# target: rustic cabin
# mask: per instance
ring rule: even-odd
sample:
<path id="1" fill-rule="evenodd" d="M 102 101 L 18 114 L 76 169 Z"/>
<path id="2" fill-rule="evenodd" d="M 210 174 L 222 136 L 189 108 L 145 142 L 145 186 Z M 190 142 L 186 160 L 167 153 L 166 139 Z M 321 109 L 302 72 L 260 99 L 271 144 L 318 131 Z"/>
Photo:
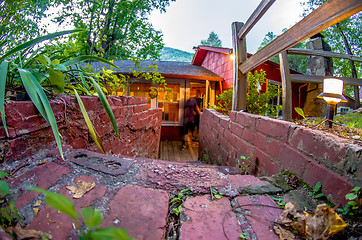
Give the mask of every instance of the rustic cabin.
<path id="1" fill-rule="evenodd" d="M 126 89 L 119 89 L 116 95 L 124 95 L 140 97 L 148 97 L 150 107 L 155 107 L 162 108 L 162 127 L 161 140 L 180 140 L 179 132 L 182 125 L 184 111 L 183 110 L 184 103 L 191 97 L 195 97 L 197 91 L 200 91 L 202 102 L 201 110 L 216 103 L 216 95 L 228 89 L 232 86 L 233 78 L 233 58 L 232 49 L 206 46 L 195 47 L 195 54 L 192 63 L 164 61 L 157 62 L 158 68 L 158 72 L 165 78 L 168 88 L 171 89 L 171 93 L 160 91 L 155 99 L 149 98 L 149 93 L 152 86 L 151 82 L 146 80 L 136 80 L 132 76 L 133 69 L 135 68 L 134 62 L 127 60 L 114 61 L 114 64 L 122 70 L 114 69 L 116 74 L 130 75 L 128 81 L 133 83 Z M 281 90 L 281 77 L 279 64 L 269 61 L 267 61 L 252 71 L 263 69 L 266 73 L 268 83 L 277 85 Z M 301 83 L 293 83 L 292 86 L 293 93 L 293 107 L 303 106 L 305 97 L 306 90 L 300 88 Z M 140 67 L 143 68 L 155 63 L 152 61 L 140 61 Z M 94 70 L 99 71 L 104 65 L 101 63 L 92 63 Z M 281 104 L 281 98 L 275 100 L 272 104 Z M 263 86 L 261 91 L 266 91 L 267 87 Z M 291 73 L 299 74 L 295 71 L 291 70 Z M 297 117 L 296 113 L 293 117 Z"/>

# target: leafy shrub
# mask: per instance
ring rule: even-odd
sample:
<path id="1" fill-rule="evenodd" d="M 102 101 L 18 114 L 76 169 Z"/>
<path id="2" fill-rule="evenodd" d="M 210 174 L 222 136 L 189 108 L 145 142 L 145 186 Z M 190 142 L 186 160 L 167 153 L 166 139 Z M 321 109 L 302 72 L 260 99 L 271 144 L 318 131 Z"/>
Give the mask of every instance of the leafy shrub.
<path id="1" fill-rule="evenodd" d="M 267 80 L 265 71 L 261 69 L 260 72 L 256 71 L 248 74 L 248 83 L 247 102 L 246 106 L 248 111 L 255 114 L 272 116 L 273 117 L 277 115 L 278 111 L 282 109 L 282 106 L 269 104 L 272 99 L 279 96 L 278 89 L 277 85 L 267 84 L 267 89 L 264 93 L 261 88 L 266 84 Z M 229 115 L 231 111 L 232 105 L 232 99 L 233 91 L 231 87 L 229 90 L 225 91 L 220 94 L 216 96 L 217 104 L 210 107 L 212 108 L 225 114 L 225 115 Z"/>
<path id="2" fill-rule="evenodd" d="M 98 226 L 102 224 L 103 217 L 102 214 L 99 210 L 95 210 L 91 207 L 88 207 L 81 210 L 81 215 L 87 228 L 88 229 L 83 229 L 80 223 L 78 214 L 74 207 L 74 203 L 68 198 L 63 195 L 39 188 L 35 187 L 31 187 L 30 190 L 36 191 L 42 193 L 46 196 L 45 199 L 45 203 L 51 207 L 71 217 L 75 222 L 77 226 L 80 230 L 82 235 L 81 234 L 80 240 L 112 240 L 110 239 L 119 240 L 131 240 L 134 238 L 128 237 L 127 230 L 120 228 L 114 227 L 98 228 Z"/>
<path id="3" fill-rule="evenodd" d="M 262 88 L 264 84 L 266 84 L 267 79 L 266 78 L 266 72 L 261 69 L 259 73 L 257 70 L 253 73 L 250 72 L 248 75 L 248 82 L 247 105 L 247 110 L 251 113 L 262 115 L 275 116 L 277 115 L 278 111 L 282 109 L 282 106 L 279 105 L 275 106 L 269 103 L 272 99 L 279 96 L 278 89 L 277 85 L 267 84 L 267 90 L 264 92 L 262 92 Z"/>

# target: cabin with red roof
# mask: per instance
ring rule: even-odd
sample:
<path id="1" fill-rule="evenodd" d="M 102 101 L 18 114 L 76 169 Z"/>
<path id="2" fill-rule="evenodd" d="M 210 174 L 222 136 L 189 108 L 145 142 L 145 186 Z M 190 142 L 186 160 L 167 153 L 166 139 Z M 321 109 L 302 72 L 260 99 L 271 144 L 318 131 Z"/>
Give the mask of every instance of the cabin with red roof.
<path id="1" fill-rule="evenodd" d="M 210 105 L 216 104 L 216 95 L 226 90 L 230 89 L 233 83 L 233 58 L 232 49 L 206 46 L 195 47 L 195 54 L 192 63 L 164 61 L 157 62 L 158 67 L 158 71 L 165 79 L 167 83 L 167 87 L 171 89 L 171 93 L 159 91 L 158 95 L 156 99 L 151 99 L 148 95 L 151 85 L 150 81 L 142 80 L 138 80 L 131 84 L 128 90 L 120 89 L 117 95 L 125 95 L 149 98 L 149 102 L 150 107 L 162 108 L 162 127 L 161 140 L 180 140 L 179 131 L 183 124 L 183 107 L 185 102 L 191 97 L 195 97 L 198 90 L 201 94 L 202 104 L 201 109 L 206 108 Z M 270 84 L 277 84 L 281 90 L 281 77 L 279 64 L 267 60 L 266 62 L 252 71 L 263 69 Z M 306 90 L 301 83 L 292 83 L 293 101 L 293 107 L 303 106 Z M 133 62 L 128 60 L 120 60 L 113 63 L 122 70 L 114 69 L 116 74 L 131 75 L 130 81 L 132 81 L 132 73 L 131 69 L 135 67 Z M 101 70 L 103 66 L 108 67 L 101 63 L 92 63 L 92 67 L 97 71 Z M 155 63 L 152 61 L 141 61 L 139 67 L 144 68 L 151 64 Z M 274 104 L 281 104 L 281 99 L 278 99 Z M 261 90 L 266 91 L 266 84 Z M 292 70 L 291 73 L 298 73 Z M 292 116 L 296 118 L 296 114 Z M 249 53 L 248 57 L 252 56 Z"/>

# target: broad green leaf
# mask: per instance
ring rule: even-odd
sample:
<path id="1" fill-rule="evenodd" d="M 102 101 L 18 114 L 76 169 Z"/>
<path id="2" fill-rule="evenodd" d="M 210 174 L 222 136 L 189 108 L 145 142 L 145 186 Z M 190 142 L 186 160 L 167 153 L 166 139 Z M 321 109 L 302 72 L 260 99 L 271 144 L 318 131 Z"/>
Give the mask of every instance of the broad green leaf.
<path id="1" fill-rule="evenodd" d="M 50 58 L 48 56 L 44 55 L 41 55 L 37 57 L 37 60 L 45 66 L 48 66 L 51 62 Z"/>
<path id="2" fill-rule="evenodd" d="M 52 86 L 52 87 L 56 93 L 63 93 L 64 91 L 65 83 L 64 81 L 65 77 L 63 73 L 61 71 L 50 68 L 49 71 L 49 80 Z"/>
<path id="3" fill-rule="evenodd" d="M 13 54 L 26 48 L 34 45 L 39 43 L 43 41 L 67 34 L 84 31 L 87 31 L 85 30 L 65 30 L 67 31 L 62 31 L 53 33 L 43 36 L 36 38 L 22 44 L 21 44 L 10 50 L 2 56 L 0 58 L 0 62 L 6 58 L 7 57 Z"/>
<path id="4" fill-rule="evenodd" d="M 324 194 L 322 193 L 320 193 L 316 195 L 315 194 L 314 198 L 319 198 L 324 196 Z"/>
<path id="5" fill-rule="evenodd" d="M 313 190 L 314 193 L 316 193 L 321 189 L 322 185 L 322 184 L 319 180 L 319 183 L 318 181 Z"/>
<path id="6" fill-rule="evenodd" d="M 350 191 L 354 192 L 358 192 L 361 188 L 362 187 L 357 186 L 355 187 Z"/>
<path id="7" fill-rule="evenodd" d="M 63 195 L 49 191 L 49 190 L 42 189 L 37 187 L 30 187 L 29 190 L 39 192 L 45 195 L 45 203 L 51 207 L 69 216 L 76 221 L 77 225 L 78 223 L 78 215 L 76 211 L 75 210 L 73 202 L 68 198 Z"/>
<path id="8" fill-rule="evenodd" d="M 303 119 L 306 119 L 304 112 L 301 108 L 297 107 L 294 108 L 294 109 L 299 115 L 303 117 Z"/>
<path id="9" fill-rule="evenodd" d="M 128 231 L 124 229 L 112 226 L 110 227 L 104 228 L 100 228 L 95 230 L 90 233 L 91 239 L 104 240 L 136 240 L 132 238 L 127 234 Z"/>
<path id="10" fill-rule="evenodd" d="M 9 62 L 5 61 L 3 61 L 2 63 L 1 61 L 0 78 L 0 112 L 1 118 L 5 131 L 7 137 L 9 137 L 8 131 L 6 123 L 5 108 L 5 88 L 8 71 Z"/>
<path id="11" fill-rule="evenodd" d="M 48 118 L 45 111 L 40 99 L 37 93 L 36 87 L 34 86 L 33 85 L 33 81 L 31 80 L 32 76 L 36 82 L 36 80 L 35 78 L 29 71 L 22 69 L 18 69 L 21 79 L 23 83 L 24 87 L 33 103 L 38 110 L 46 121 L 49 122 Z"/>
<path id="12" fill-rule="evenodd" d="M 94 127 L 87 113 L 83 103 L 77 91 L 73 88 L 74 92 L 78 102 L 80 108 L 86 123 L 91 135 L 99 149 L 103 152 L 101 153 L 105 153 L 103 148 L 101 140 L 96 132 Z"/>
<path id="13" fill-rule="evenodd" d="M 95 210 L 91 207 L 87 207 L 87 208 L 81 210 L 81 214 L 84 221 L 86 225 L 90 230 L 99 226 L 102 222 L 103 217 L 101 212 L 99 210 Z"/>
<path id="14" fill-rule="evenodd" d="M 20 74 L 25 88 L 28 94 L 32 101 L 44 118 L 50 125 L 52 129 L 61 157 L 64 158 L 61 143 L 60 136 L 55 118 L 53 111 L 49 102 L 42 88 L 38 82 L 32 74 L 28 71 L 23 69 L 19 69 Z"/>
<path id="15" fill-rule="evenodd" d="M 99 86 L 96 81 L 92 78 L 90 78 L 98 94 L 98 96 L 108 116 L 109 117 L 112 124 L 113 128 L 116 133 L 117 138 L 119 138 L 119 133 L 118 128 L 115 117 L 111 108 L 104 93 Z"/>
<path id="16" fill-rule="evenodd" d="M 4 181 L 0 180 L 0 198 L 2 198 L 6 196 L 6 195 L 10 195 L 11 194 L 9 185 Z"/>
<path id="17" fill-rule="evenodd" d="M 9 175 L 9 174 L 3 171 L 0 171 L 0 178 L 3 178 Z"/>
<path id="18" fill-rule="evenodd" d="M 348 200 L 353 200 L 357 198 L 358 197 L 357 194 L 353 193 L 348 193 L 350 194 L 345 195 L 345 198 Z"/>
<path id="19" fill-rule="evenodd" d="M 117 68 L 119 69 L 116 65 L 109 61 L 99 57 L 90 55 L 82 55 L 84 56 L 79 56 L 72 59 L 62 64 L 67 67 L 84 61 L 91 60 L 105 63 L 115 68 Z"/>

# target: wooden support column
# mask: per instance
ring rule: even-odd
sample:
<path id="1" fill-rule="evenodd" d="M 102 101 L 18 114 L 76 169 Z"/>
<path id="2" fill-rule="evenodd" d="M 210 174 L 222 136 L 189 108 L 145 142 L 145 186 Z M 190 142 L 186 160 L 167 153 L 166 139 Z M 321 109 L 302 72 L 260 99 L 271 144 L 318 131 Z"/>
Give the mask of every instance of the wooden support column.
<path id="1" fill-rule="evenodd" d="M 292 119 L 292 97 L 291 80 L 290 73 L 289 64 L 286 51 L 284 51 L 279 54 L 280 64 L 282 83 L 282 95 L 283 115 L 283 119 L 287 121 L 291 121 Z"/>
<path id="2" fill-rule="evenodd" d="M 247 73 L 244 74 L 239 71 L 239 65 L 246 61 L 247 57 L 246 44 L 245 38 L 239 39 L 238 34 L 241 29 L 244 25 L 243 23 L 239 22 L 232 22 L 232 33 L 233 49 L 233 53 L 235 57 L 233 71 L 233 87 L 232 110 L 236 111 L 246 110 L 246 106 L 247 84 Z"/>

